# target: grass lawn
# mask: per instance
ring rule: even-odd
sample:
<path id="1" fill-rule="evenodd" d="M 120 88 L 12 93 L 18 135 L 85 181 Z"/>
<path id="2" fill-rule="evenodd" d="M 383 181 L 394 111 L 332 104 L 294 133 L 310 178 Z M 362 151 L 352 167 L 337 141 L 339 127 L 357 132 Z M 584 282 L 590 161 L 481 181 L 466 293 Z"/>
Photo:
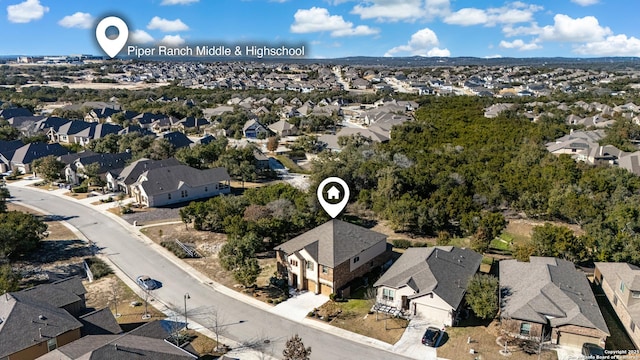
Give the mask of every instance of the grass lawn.
<path id="1" fill-rule="evenodd" d="M 509 245 L 512 240 L 512 237 L 510 241 L 508 238 L 506 238 L 505 238 L 500 237 L 493 239 L 490 244 L 490 248 L 491 248 L 502 251 L 510 251 L 511 249 L 510 245 Z"/>
<path id="2" fill-rule="evenodd" d="M 285 167 L 289 169 L 290 172 L 295 173 L 306 174 L 310 174 L 310 171 L 303 168 L 298 165 L 291 159 L 287 156 L 283 155 L 276 155 L 275 158 L 282 163 Z"/>
<path id="3" fill-rule="evenodd" d="M 498 352 L 502 349 L 496 342 L 499 331 L 499 326 L 496 320 L 488 324 L 473 318 L 462 322 L 459 326 L 447 328 L 444 340 L 444 344 L 438 347 L 437 352 L 438 357 L 454 360 L 493 359 L 499 359 L 503 358 Z M 529 355 L 521 351 L 514 351 L 511 356 L 504 358 L 514 360 L 537 360 L 539 355 Z M 541 354 L 540 360 L 557 360 L 557 355 L 555 351 L 546 351 Z M 470 353 L 471 348 L 475 350 L 475 354 Z M 468 343 L 469 336 L 473 342 Z"/>

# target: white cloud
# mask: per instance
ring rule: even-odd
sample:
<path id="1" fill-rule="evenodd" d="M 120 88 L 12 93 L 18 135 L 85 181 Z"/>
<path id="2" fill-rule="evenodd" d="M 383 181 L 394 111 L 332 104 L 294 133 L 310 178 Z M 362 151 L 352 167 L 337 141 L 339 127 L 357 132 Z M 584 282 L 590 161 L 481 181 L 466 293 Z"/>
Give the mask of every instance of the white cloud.
<path id="1" fill-rule="evenodd" d="M 10 22 L 17 23 L 27 23 L 34 20 L 37 20 L 43 17 L 45 13 L 49 11 L 49 8 L 41 5 L 39 0 L 27 0 L 23 2 L 15 5 L 11 5 L 7 6 L 7 17 Z"/>
<path id="2" fill-rule="evenodd" d="M 189 27 L 179 19 L 174 20 L 170 20 L 162 18 L 155 16 L 151 20 L 147 26 L 148 29 L 153 30 L 159 30 L 165 32 L 171 32 L 184 31 L 189 29 Z"/>
<path id="3" fill-rule="evenodd" d="M 450 13 L 450 0 L 371 0 L 361 2 L 352 9 L 351 13 L 358 15 L 363 19 L 376 19 L 380 21 L 414 21 L 419 19 L 428 20 Z"/>
<path id="4" fill-rule="evenodd" d="M 504 40 L 499 43 L 499 47 L 507 49 L 516 49 L 521 51 L 525 51 L 534 50 L 542 48 L 539 44 L 534 41 L 527 43 L 526 43 L 521 39 L 516 39 L 510 42 L 504 41 Z"/>
<path id="5" fill-rule="evenodd" d="M 185 5 L 197 2 L 200 0 L 163 0 L 161 3 L 161 5 Z"/>
<path id="6" fill-rule="evenodd" d="M 175 47 L 182 45 L 185 43 L 185 39 L 184 39 L 179 35 L 165 35 L 160 41 L 160 43 L 166 45 L 166 46 Z"/>
<path id="7" fill-rule="evenodd" d="M 633 37 L 628 37 L 624 34 L 609 36 L 601 41 L 590 42 L 579 46 L 574 49 L 576 53 L 584 55 L 609 56 L 640 56 L 640 39 Z"/>
<path id="8" fill-rule="evenodd" d="M 593 16 L 587 16 L 580 18 L 571 18 L 570 16 L 562 14 L 558 14 L 554 16 L 554 25 L 547 25 L 540 29 L 540 39 L 562 42 L 594 42 L 603 40 L 607 36 L 613 34 L 610 28 L 600 26 L 598 20 Z"/>
<path id="9" fill-rule="evenodd" d="M 132 31 L 129 35 L 129 42 L 136 44 L 143 44 L 150 43 L 154 41 L 154 38 L 149 34 L 143 30 L 134 30 L 136 31 Z"/>
<path id="10" fill-rule="evenodd" d="M 529 22 L 533 21 L 533 16 L 535 12 L 542 10 L 542 7 L 535 5 L 530 5 L 519 2 L 515 2 L 503 7 L 483 9 L 473 8 L 464 8 L 450 14 L 443 19 L 444 23 L 466 26 L 477 25 L 494 26 L 497 24 L 511 24 Z"/>
<path id="11" fill-rule="evenodd" d="M 491 54 L 493 55 L 488 55 L 483 58 L 487 59 L 491 59 L 502 58 L 502 55 L 498 54 Z"/>
<path id="12" fill-rule="evenodd" d="M 436 34 L 430 28 L 424 28 L 413 34 L 407 44 L 395 47 L 387 51 L 383 56 L 394 56 L 400 53 L 405 53 L 410 55 L 431 56 L 437 56 L 446 57 L 450 56 L 450 51 L 447 49 L 442 49 L 438 47 L 439 41 Z"/>
<path id="13" fill-rule="evenodd" d="M 336 15 L 330 15 L 329 11 L 325 8 L 312 7 L 311 9 L 298 9 L 294 15 L 294 22 L 290 28 L 291 32 L 296 33 L 330 32 L 332 37 L 336 37 L 379 34 L 379 30 L 364 25 L 354 26 L 353 23 L 345 21 L 342 16 Z"/>
<path id="14" fill-rule="evenodd" d="M 71 28 L 78 28 L 87 29 L 93 27 L 94 18 L 89 13 L 77 12 L 72 15 L 66 16 L 59 21 L 58 24 L 64 27 Z"/>
<path id="15" fill-rule="evenodd" d="M 570 0 L 573 2 L 579 5 L 584 6 L 588 6 L 593 5 L 599 2 L 599 0 Z"/>

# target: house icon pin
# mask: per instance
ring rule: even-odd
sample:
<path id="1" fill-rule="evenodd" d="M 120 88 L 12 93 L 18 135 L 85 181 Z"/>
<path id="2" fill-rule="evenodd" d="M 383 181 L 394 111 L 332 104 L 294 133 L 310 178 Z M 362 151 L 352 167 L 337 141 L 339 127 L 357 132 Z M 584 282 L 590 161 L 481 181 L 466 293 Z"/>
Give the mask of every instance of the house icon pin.
<path id="1" fill-rule="evenodd" d="M 327 190 L 328 199 L 331 200 L 339 200 L 341 191 L 333 185 L 329 190 Z"/>

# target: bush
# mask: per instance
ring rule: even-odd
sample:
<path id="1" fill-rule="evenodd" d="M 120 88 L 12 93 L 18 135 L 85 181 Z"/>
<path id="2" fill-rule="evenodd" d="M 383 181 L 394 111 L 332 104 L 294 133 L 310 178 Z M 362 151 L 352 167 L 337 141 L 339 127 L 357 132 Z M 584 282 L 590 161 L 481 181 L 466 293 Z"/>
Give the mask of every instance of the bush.
<path id="1" fill-rule="evenodd" d="M 85 260 L 90 270 L 93 275 L 94 279 L 98 279 L 113 273 L 112 269 L 103 261 L 96 257 L 86 258 Z"/>
<path id="2" fill-rule="evenodd" d="M 404 239 L 396 239 L 392 241 L 394 247 L 402 249 L 406 249 L 412 246 L 412 245 L 411 241 Z"/>
<path id="3" fill-rule="evenodd" d="M 72 193 L 87 193 L 88 191 L 88 187 L 85 185 L 81 185 L 74 187 L 71 189 Z"/>
<path id="4" fill-rule="evenodd" d="M 133 212 L 130 205 L 128 204 L 121 206 L 121 214 L 128 214 Z"/>
<path id="5" fill-rule="evenodd" d="M 170 251 L 176 256 L 179 258 L 186 258 L 187 256 L 186 252 L 177 244 L 173 241 L 163 241 L 159 244 L 164 247 Z"/>

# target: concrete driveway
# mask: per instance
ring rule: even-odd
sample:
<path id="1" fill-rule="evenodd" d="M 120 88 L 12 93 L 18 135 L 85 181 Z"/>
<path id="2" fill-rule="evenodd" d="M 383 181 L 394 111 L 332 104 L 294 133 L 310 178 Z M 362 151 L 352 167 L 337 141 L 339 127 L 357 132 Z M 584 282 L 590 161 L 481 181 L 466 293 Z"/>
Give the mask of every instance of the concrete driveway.
<path id="1" fill-rule="evenodd" d="M 305 291 L 300 293 L 292 293 L 293 296 L 287 300 L 277 305 L 269 311 L 273 313 L 294 321 L 299 321 L 305 318 L 309 312 L 329 301 L 329 297 Z"/>
<path id="2" fill-rule="evenodd" d="M 426 346 L 421 343 L 422 337 L 425 331 L 428 326 L 434 326 L 439 328 L 442 327 L 421 319 L 412 319 L 409 324 L 400 340 L 394 345 L 394 352 L 404 354 L 402 355 L 416 359 L 420 359 L 437 360 L 437 352 L 436 348 Z"/>

